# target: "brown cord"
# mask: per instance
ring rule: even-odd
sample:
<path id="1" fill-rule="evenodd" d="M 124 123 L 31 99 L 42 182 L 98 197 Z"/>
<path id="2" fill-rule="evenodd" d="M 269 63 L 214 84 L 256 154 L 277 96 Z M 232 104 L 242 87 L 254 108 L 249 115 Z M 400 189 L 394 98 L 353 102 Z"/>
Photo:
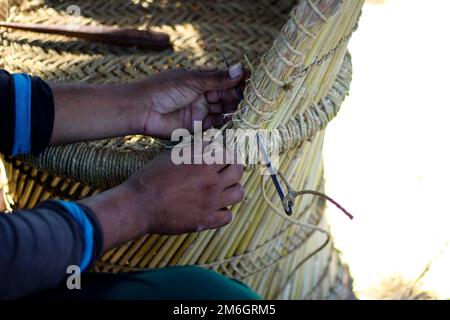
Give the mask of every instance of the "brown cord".
<path id="1" fill-rule="evenodd" d="M 317 196 L 326 200 L 332 203 L 340 210 L 352 220 L 353 218 L 354 220 L 354 216 L 350 213 L 342 206 L 335 200 L 327 195 L 317 191 L 309 190 L 303 190 L 301 191 L 295 192 L 295 197 L 308 194 L 312 195 Z"/>

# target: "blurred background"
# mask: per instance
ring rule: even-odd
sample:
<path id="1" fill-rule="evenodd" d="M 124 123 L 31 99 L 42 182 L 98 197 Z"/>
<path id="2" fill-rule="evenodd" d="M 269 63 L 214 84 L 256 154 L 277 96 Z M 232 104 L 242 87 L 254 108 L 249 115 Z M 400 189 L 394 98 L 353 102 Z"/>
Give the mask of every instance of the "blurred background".
<path id="1" fill-rule="evenodd" d="M 350 95 L 342 107 L 340 114 L 327 128 L 325 154 L 327 193 L 336 199 L 355 215 L 355 220 L 350 222 L 338 211 L 329 206 L 328 213 L 336 243 L 353 274 L 356 293 L 359 298 L 450 298 L 450 248 L 446 247 L 450 240 L 450 205 L 449 201 L 450 165 L 449 141 L 450 135 L 450 117 L 449 86 L 450 64 L 449 56 L 450 0 L 387 0 L 383 1 L 367 1 L 359 28 L 351 40 L 350 47 L 353 58 L 354 76 Z"/>

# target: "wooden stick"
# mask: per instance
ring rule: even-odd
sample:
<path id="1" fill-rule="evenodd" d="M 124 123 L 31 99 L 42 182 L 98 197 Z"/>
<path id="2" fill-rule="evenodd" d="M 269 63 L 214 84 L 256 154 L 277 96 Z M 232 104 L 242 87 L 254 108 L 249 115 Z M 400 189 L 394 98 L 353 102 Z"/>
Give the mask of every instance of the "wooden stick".
<path id="1" fill-rule="evenodd" d="M 163 50 L 171 47 L 170 39 L 169 35 L 161 32 L 151 31 L 145 31 L 133 29 L 128 29 L 105 26 L 86 26 L 78 25 L 74 26 L 70 25 L 47 25 L 28 23 L 21 23 L 0 21 L 0 26 L 15 29 L 41 33 L 62 35 L 75 37 L 90 41 L 126 46 L 135 46 L 143 48 L 148 48 L 156 50 Z"/>

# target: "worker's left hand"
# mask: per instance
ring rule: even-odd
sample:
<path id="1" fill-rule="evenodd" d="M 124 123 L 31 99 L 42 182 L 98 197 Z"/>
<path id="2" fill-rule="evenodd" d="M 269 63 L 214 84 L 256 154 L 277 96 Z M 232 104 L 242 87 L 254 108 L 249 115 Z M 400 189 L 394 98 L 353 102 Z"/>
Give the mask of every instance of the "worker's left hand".
<path id="1" fill-rule="evenodd" d="M 203 121 L 203 130 L 212 127 L 220 127 L 231 119 L 223 114 L 234 113 L 240 101 L 235 88 L 245 84 L 246 72 L 240 63 L 224 70 L 192 70 L 180 69 L 162 72 L 146 80 L 133 84 L 133 99 L 142 110 L 142 120 L 143 134 L 161 138 L 169 138 L 175 129 L 183 128 L 193 132 L 193 121 Z"/>

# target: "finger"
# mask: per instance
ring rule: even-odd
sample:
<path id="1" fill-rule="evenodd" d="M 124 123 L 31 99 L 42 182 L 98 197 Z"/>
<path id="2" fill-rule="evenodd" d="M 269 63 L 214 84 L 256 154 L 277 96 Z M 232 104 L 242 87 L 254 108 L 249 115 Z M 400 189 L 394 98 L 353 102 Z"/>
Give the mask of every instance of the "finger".
<path id="1" fill-rule="evenodd" d="M 193 129 L 194 121 L 201 121 L 210 113 L 209 110 L 209 104 L 207 103 L 205 95 L 201 94 L 194 102 L 191 103 L 191 112 L 187 112 L 186 115 L 190 115 L 191 125 Z"/>
<path id="2" fill-rule="evenodd" d="M 220 69 L 216 67 L 211 67 L 201 66 L 193 70 L 198 70 L 198 71 L 207 73 L 208 72 L 214 72 L 220 70 Z"/>
<path id="3" fill-rule="evenodd" d="M 247 86 L 247 81 L 242 81 L 239 85 L 240 88 L 242 93 L 244 93 L 245 89 Z"/>
<path id="4" fill-rule="evenodd" d="M 223 101 L 239 101 L 240 99 L 237 93 L 235 88 L 230 89 L 221 91 L 208 91 L 206 94 L 206 98 L 209 104 L 217 103 Z"/>
<path id="5" fill-rule="evenodd" d="M 222 188 L 225 189 L 239 183 L 243 175 L 244 171 L 243 165 L 239 164 L 231 164 L 223 168 L 219 173 L 219 177 Z M 232 162 L 236 163 L 236 159 L 230 159 L 230 153 L 228 152 L 226 161 L 228 163 Z"/>
<path id="6" fill-rule="evenodd" d="M 203 72 L 199 71 L 191 73 L 193 84 L 198 92 L 217 91 L 221 91 L 233 88 L 237 86 L 242 80 L 245 75 L 245 72 L 242 64 L 237 64 L 227 69 L 215 71 Z"/>
<path id="7" fill-rule="evenodd" d="M 226 159 L 227 165 L 241 165 L 240 169 L 239 167 L 238 169 L 242 170 L 242 175 L 244 170 L 242 166 L 243 164 L 240 152 L 237 144 L 231 144 L 225 149 L 226 151 Z"/>
<path id="8" fill-rule="evenodd" d="M 236 112 L 238 106 L 240 102 L 236 101 L 237 102 L 232 102 L 224 103 L 223 109 L 225 114 L 228 114 Z"/>
<path id="9" fill-rule="evenodd" d="M 204 125 L 204 129 L 216 128 L 220 128 L 231 120 L 231 117 L 225 116 L 223 114 L 219 114 L 215 115 L 216 114 L 211 114 L 206 117 L 205 116 L 203 127 Z"/>
<path id="10" fill-rule="evenodd" d="M 202 159 L 202 163 L 208 164 L 209 168 L 213 170 L 218 173 L 224 169 L 227 165 L 225 161 L 225 156 L 226 152 L 222 144 L 218 142 L 211 142 L 203 141 Z"/>
<path id="11" fill-rule="evenodd" d="M 225 109 L 224 108 L 224 103 L 214 103 L 209 106 L 209 114 L 212 114 L 219 115 L 223 114 Z"/>
<path id="12" fill-rule="evenodd" d="M 233 219 L 233 215 L 230 210 L 226 209 L 223 209 L 213 214 L 209 217 L 209 221 L 208 225 L 205 229 L 214 229 L 222 227 L 230 223 Z"/>
<path id="13" fill-rule="evenodd" d="M 233 102 L 235 103 L 229 102 L 231 103 L 218 104 L 214 104 L 209 107 L 208 115 L 204 119 L 204 128 L 207 129 L 214 127 L 215 128 L 219 128 L 229 122 L 232 118 L 232 114 L 236 112 L 238 106 L 238 102 Z"/>
<path id="14" fill-rule="evenodd" d="M 224 190 L 223 190 L 219 197 L 218 201 L 220 202 L 217 204 L 221 207 L 226 207 L 234 205 L 240 202 L 244 199 L 245 195 L 245 191 L 242 185 L 240 184 L 236 184 Z"/>

